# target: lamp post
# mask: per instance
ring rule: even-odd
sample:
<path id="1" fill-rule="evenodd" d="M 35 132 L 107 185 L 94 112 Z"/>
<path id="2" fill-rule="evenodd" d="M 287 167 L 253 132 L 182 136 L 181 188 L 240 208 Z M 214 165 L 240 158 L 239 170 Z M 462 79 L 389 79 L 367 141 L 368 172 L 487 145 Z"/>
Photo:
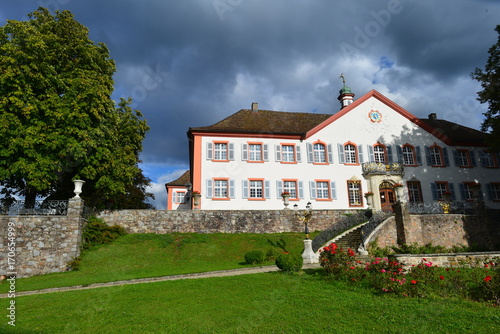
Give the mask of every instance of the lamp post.
<path id="1" fill-rule="evenodd" d="M 303 261 L 304 264 L 318 263 L 319 259 L 318 255 L 313 252 L 312 247 L 312 241 L 309 237 L 309 230 L 308 226 L 309 222 L 312 217 L 312 203 L 308 202 L 304 211 L 301 214 L 298 209 L 298 205 L 296 203 L 294 206 L 295 215 L 299 221 L 301 221 L 304 225 L 304 230 L 306 237 L 304 240 L 304 251 L 302 255 Z"/>

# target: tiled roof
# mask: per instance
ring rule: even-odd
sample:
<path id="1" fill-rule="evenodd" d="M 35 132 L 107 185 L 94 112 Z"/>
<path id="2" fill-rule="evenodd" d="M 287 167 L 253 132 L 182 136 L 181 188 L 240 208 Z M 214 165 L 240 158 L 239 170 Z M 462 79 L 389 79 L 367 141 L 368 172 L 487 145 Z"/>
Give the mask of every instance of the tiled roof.
<path id="1" fill-rule="evenodd" d="M 299 113 L 278 111 L 243 109 L 210 126 L 190 128 L 188 132 L 206 132 L 227 133 L 264 135 L 262 134 L 285 135 L 296 135 L 305 138 L 307 132 L 321 124 L 336 114 Z M 480 131 L 448 121 L 434 118 L 424 118 L 418 119 L 407 112 L 405 112 L 412 116 L 411 120 L 418 124 L 438 138 L 443 139 L 448 145 L 463 146 L 487 146 L 485 142 L 488 135 Z M 365 96 L 369 96 L 375 94 L 381 95 L 376 92 L 371 92 Z M 355 107 L 354 102 L 350 107 Z M 345 112 L 349 112 L 347 107 Z M 397 106 L 392 108 L 401 108 Z"/>
<path id="2" fill-rule="evenodd" d="M 464 146 L 487 146 L 486 141 L 488 134 L 482 132 L 459 124 L 440 119 L 435 119 L 423 118 L 419 120 L 432 128 L 436 132 L 432 134 L 438 137 L 444 135 L 449 139 L 449 145 Z"/>
<path id="3" fill-rule="evenodd" d="M 300 113 L 264 110 L 253 111 L 248 109 L 242 109 L 234 114 L 210 126 L 190 128 L 190 131 L 215 132 L 245 133 L 295 135 L 302 135 L 312 128 L 329 118 L 331 114 Z"/>
<path id="4" fill-rule="evenodd" d="M 185 186 L 186 183 L 190 182 L 190 170 L 187 170 L 184 174 L 177 179 L 173 181 L 166 183 L 165 186 Z"/>

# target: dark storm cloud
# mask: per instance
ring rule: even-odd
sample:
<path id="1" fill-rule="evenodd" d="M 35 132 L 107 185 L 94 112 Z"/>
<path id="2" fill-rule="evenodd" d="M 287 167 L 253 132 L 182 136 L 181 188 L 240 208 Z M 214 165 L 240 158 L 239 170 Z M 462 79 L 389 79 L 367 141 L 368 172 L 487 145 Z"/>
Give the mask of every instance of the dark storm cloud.
<path id="1" fill-rule="evenodd" d="M 137 0 L 6 0 L 0 6 L 0 19 L 22 19 L 39 6 L 72 11 L 76 19 L 89 28 L 92 40 L 106 43 L 117 65 L 114 99 L 130 96 L 149 122 L 151 130 L 144 142 L 142 158 L 146 170 L 155 172 L 149 176 L 157 181 L 159 166 L 164 166 L 166 175 L 176 176 L 172 170 L 188 166 L 188 146 L 186 132 L 188 128 L 212 124 L 255 101 L 263 108 L 276 110 L 333 113 L 339 110 L 337 95 L 341 86 L 340 73 L 345 73 L 348 84 L 358 97 L 375 88 L 417 116 L 424 117 L 431 112 L 439 112 L 437 116 L 478 128 L 485 108 L 475 102 L 475 94 L 479 87 L 468 75 L 476 67 L 483 67 L 487 58 L 487 50 L 496 40 L 495 25 L 500 24 L 500 5 L 499 1 L 431 0 L 332 1 L 322 0 L 189 0 L 183 1 Z"/>

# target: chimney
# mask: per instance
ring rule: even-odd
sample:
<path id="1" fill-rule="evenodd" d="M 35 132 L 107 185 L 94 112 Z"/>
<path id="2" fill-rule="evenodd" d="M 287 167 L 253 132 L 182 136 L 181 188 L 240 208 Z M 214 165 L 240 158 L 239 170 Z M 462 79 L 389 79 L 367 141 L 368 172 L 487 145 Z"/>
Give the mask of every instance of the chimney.
<path id="1" fill-rule="evenodd" d="M 251 107 L 252 111 L 257 112 L 258 110 L 258 104 L 257 102 L 253 102 L 251 105 Z"/>
<path id="2" fill-rule="evenodd" d="M 432 113 L 428 115 L 428 119 L 431 120 L 435 120 L 437 119 L 437 115 L 436 113 Z"/>

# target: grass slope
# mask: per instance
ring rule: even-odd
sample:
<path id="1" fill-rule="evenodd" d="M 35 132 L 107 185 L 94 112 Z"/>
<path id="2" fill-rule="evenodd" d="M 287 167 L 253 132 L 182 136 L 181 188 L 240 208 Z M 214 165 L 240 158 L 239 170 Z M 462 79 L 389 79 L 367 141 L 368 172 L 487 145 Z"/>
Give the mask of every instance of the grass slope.
<path id="1" fill-rule="evenodd" d="M 16 326 L 15 330 L 1 322 L 0 332 L 5 333 L 238 333 L 423 333 L 498 333 L 500 329 L 500 316 L 497 308 L 461 300 L 395 298 L 388 295 L 377 295 L 361 287 L 330 281 L 311 275 L 290 275 L 279 273 L 268 273 L 230 277 L 163 282 L 20 297 L 16 299 Z M 6 300 L 2 298 L 0 307 L 5 310 Z"/>
<path id="2" fill-rule="evenodd" d="M 16 291 L 23 291 L 57 287 L 70 286 L 139 278 L 183 274 L 249 267 L 250 265 L 244 263 L 244 254 L 253 250 L 261 250 L 265 252 L 272 247 L 266 240 L 270 239 L 276 241 L 281 237 L 287 242 L 287 250 L 294 252 L 301 252 L 303 248 L 303 233 L 257 234 L 210 234 L 176 233 L 162 235 L 154 234 L 132 234 L 121 237 L 111 244 L 94 248 L 83 253 L 80 270 L 61 273 L 57 273 L 17 279 L 16 284 Z M 0 293 L 8 292 L 8 286 L 4 282 L 0 286 Z M 263 265 L 271 265 L 275 262 L 268 262 Z"/>

